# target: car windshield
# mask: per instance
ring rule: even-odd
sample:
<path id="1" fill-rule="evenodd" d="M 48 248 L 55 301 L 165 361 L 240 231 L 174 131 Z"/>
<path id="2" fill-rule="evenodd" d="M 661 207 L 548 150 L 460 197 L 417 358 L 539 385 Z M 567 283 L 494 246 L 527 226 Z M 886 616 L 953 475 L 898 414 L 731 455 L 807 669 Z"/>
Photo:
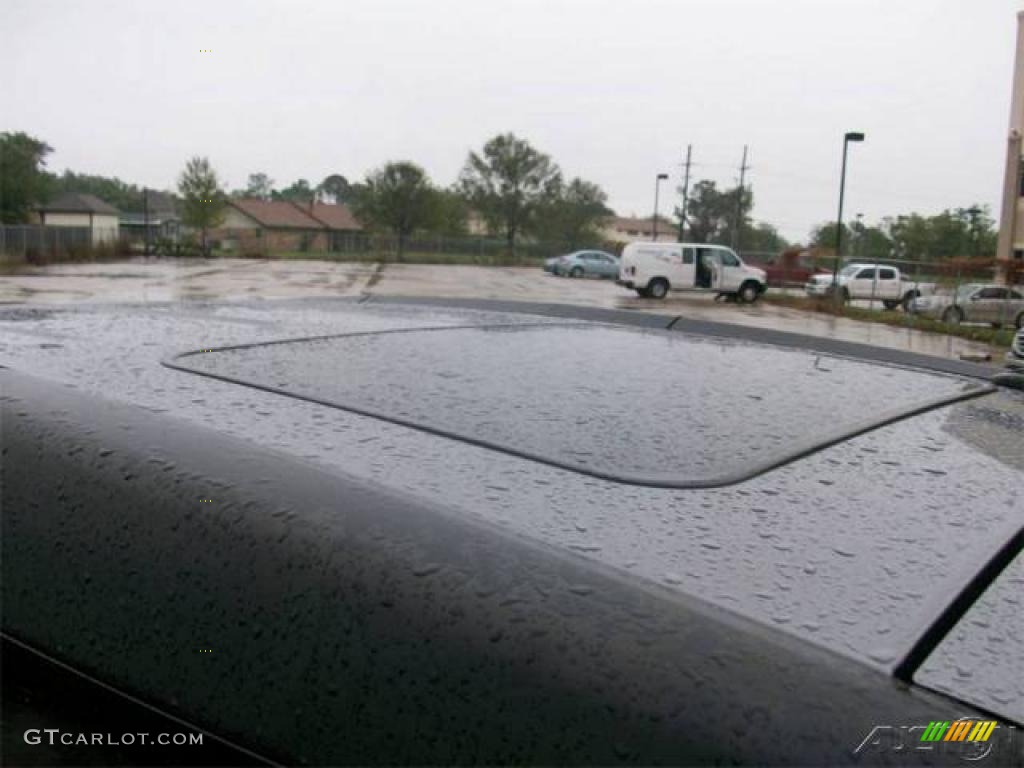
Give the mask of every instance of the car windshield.
<path id="1" fill-rule="evenodd" d="M 839 271 L 840 276 L 851 277 L 858 273 L 862 269 L 862 265 L 848 265 L 843 268 Z"/>

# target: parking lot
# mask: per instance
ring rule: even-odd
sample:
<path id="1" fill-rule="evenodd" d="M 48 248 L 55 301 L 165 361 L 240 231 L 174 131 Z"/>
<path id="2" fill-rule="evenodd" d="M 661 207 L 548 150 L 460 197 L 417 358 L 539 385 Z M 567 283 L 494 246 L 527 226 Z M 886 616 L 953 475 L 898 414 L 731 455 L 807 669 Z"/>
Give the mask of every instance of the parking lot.
<path id="1" fill-rule="evenodd" d="M 951 358 L 1001 358 L 1001 352 L 991 350 L 988 345 L 950 336 L 818 314 L 770 304 L 742 305 L 714 301 L 711 296 L 673 295 L 665 301 L 644 300 L 606 280 L 556 278 L 536 268 L 512 268 L 459 265 L 427 265 L 233 259 L 136 259 L 119 262 L 56 265 L 18 269 L 0 276 L 0 304 L 119 303 L 287 298 L 337 296 L 356 297 L 365 295 L 494 299 L 560 303 L 665 314 L 808 334 Z"/>

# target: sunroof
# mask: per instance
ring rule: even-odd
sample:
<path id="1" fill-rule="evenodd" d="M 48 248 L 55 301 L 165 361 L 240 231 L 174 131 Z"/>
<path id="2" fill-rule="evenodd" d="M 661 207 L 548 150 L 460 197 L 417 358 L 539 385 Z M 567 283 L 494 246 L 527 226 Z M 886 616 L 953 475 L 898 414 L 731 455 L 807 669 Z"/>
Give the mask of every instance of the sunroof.
<path id="1" fill-rule="evenodd" d="M 614 326 L 545 324 L 408 330 L 299 339 L 187 353 L 166 364 L 176 368 L 335 407 L 618 482 L 661 487 L 712 487 L 737 482 L 853 435 L 920 411 L 992 390 L 987 384 L 969 379 L 828 356 L 802 350 Z"/>

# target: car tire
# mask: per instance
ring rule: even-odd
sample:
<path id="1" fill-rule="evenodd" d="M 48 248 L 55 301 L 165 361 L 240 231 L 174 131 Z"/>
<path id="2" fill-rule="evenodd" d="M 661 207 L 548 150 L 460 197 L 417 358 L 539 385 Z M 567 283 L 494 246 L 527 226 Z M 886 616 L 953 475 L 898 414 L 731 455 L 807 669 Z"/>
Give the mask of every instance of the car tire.
<path id="1" fill-rule="evenodd" d="M 964 318 L 962 310 L 956 307 L 949 307 L 942 313 L 942 321 L 948 325 L 960 325 Z"/>
<path id="2" fill-rule="evenodd" d="M 653 298 L 658 300 L 662 300 L 666 298 L 669 288 L 669 283 L 664 278 L 655 278 L 650 281 L 646 289 L 648 297 Z"/>
<path id="3" fill-rule="evenodd" d="M 749 304 L 755 303 L 760 296 L 761 292 L 761 288 L 759 284 L 754 281 L 748 281 L 743 283 L 737 292 L 736 297 L 740 303 Z"/>
<path id="4" fill-rule="evenodd" d="M 914 300 L 919 297 L 919 292 L 911 291 L 905 295 L 900 303 L 903 311 L 908 314 L 912 313 L 912 305 Z"/>
<path id="5" fill-rule="evenodd" d="M 899 302 L 894 301 L 890 300 L 883 300 L 883 307 L 887 310 L 891 311 L 896 309 L 899 305 Z"/>
<path id="6" fill-rule="evenodd" d="M 639 298 L 648 298 L 649 296 L 647 289 L 643 288 L 636 288 L 635 290 Z"/>
<path id="7" fill-rule="evenodd" d="M 584 271 L 582 267 L 577 266 L 570 269 L 569 276 L 573 278 L 582 278 L 584 275 Z"/>

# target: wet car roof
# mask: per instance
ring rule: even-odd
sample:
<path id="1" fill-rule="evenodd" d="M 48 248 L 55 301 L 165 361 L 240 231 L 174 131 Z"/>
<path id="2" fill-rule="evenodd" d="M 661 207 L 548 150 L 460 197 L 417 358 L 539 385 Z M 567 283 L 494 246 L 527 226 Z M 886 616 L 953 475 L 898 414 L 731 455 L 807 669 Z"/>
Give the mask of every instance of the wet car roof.
<path id="1" fill-rule="evenodd" d="M 187 353 L 168 362 L 176 368 L 334 406 L 618 482 L 665 487 L 726 486 L 844 438 L 926 408 L 992 390 L 976 380 L 824 356 L 806 351 L 609 326 L 563 326 L 550 323 L 386 331 L 264 343 Z"/>
<path id="2" fill-rule="evenodd" d="M 320 301 L 100 308 L 0 312 L 0 364 L 89 393 L 204 426 L 330 471 L 372 482 L 505 529 L 667 591 L 695 596 L 890 672 L 950 598 L 1021 524 L 1023 458 L 1008 447 L 1021 442 L 1013 423 L 990 416 L 1024 408 L 1020 395 L 1003 391 L 937 409 L 860 434 L 752 478 L 719 488 L 667 489 L 614 482 L 336 408 L 168 368 L 160 362 L 183 352 L 301 337 L 419 328 L 511 325 L 522 330 L 501 336 L 531 346 L 538 333 L 538 317 L 486 312 Z M 727 359 L 730 353 L 766 360 L 767 350 L 692 340 L 683 347 Z M 619 344 L 620 330 L 580 323 L 584 349 Z M 962 388 L 961 380 L 917 374 L 925 383 L 925 396 Z M 857 365 L 824 355 L 818 364 L 872 378 Z M 868 416 L 878 405 L 866 380 L 860 405 Z M 908 373 L 878 366 L 878 386 Z M 566 336 L 565 320 L 552 321 L 550 334 Z M 374 362 L 365 356 L 361 376 L 371 374 Z M 629 358 L 622 364 L 640 368 L 649 361 Z M 654 335 L 643 344 L 667 345 Z M 810 364 L 797 354 L 793 366 Z"/>
<path id="3" fill-rule="evenodd" d="M 959 625 L 937 648 L 935 654 L 922 665 L 915 679 L 922 684 L 971 702 L 1020 722 L 1024 722 L 1024 552 L 1017 557 L 968 611 Z"/>

